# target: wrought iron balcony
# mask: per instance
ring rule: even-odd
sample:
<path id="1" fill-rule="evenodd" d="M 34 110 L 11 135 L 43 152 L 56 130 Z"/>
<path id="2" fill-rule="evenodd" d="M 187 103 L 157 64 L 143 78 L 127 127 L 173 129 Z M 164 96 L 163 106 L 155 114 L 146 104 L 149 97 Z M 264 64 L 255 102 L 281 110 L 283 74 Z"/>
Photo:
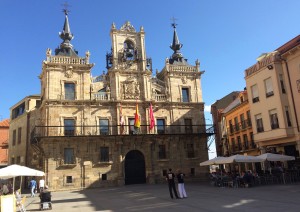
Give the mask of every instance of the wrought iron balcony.
<path id="1" fill-rule="evenodd" d="M 237 133 L 248 128 L 251 128 L 252 126 L 251 119 L 247 119 L 234 125 L 230 125 L 229 128 L 229 130 L 230 134 Z"/>
<path id="2" fill-rule="evenodd" d="M 156 126 L 151 130 L 149 129 L 149 125 L 142 125 L 138 128 L 136 128 L 132 125 L 117 125 L 111 126 L 113 125 L 105 126 L 86 126 L 82 125 L 80 126 L 35 126 L 33 133 L 32 131 L 32 136 L 37 138 L 38 137 L 62 137 L 85 136 L 105 136 L 128 135 L 136 135 L 157 134 L 162 135 L 191 134 L 202 134 L 208 136 L 215 134 L 213 125 L 169 125 L 159 126 L 161 125 Z"/>

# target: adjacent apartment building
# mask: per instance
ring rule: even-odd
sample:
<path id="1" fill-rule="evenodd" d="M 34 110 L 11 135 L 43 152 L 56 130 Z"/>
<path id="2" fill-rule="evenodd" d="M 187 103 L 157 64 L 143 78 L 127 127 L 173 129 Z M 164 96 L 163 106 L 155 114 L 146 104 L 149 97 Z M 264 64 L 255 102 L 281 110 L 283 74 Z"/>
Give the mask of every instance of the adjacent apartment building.
<path id="1" fill-rule="evenodd" d="M 253 127 L 254 141 L 262 153 L 267 152 L 283 153 L 289 155 L 299 157 L 300 143 L 300 130 L 299 126 L 300 116 L 300 52 L 300 36 L 297 36 L 277 49 L 273 52 L 267 53 L 262 55 L 257 59 L 257 63 L 245 70 L 245 77 L 249 98 L 249 102 Z"/>
<path id="2" fill-rule="evenodd" d="M 3 119 L 5 120 L 0 121 L 0 168 L 2 167 L 6 167 L 8 164 L 8 148 L 9 130 L 9 119 Z"/>
<path id="3" fill-rule="evenodd" d="M 107 72 L 95 77 L 90 76 L 94 65 L 90 60 L 90 54 L 88 50 L 82 58 L 70 43 L 74 36 L 71 32 L 68 17 L 69 12 L 65 11 L 65 21 L 60 37 L 63 41 L 53 54 L 51 48 L 47 49 L 40 76 L 41 86 L 41 94 L 37 96 L 29 96 L 12 107 L 11 112 L 10 164 L 19 162 L 46 172 L 46 181 L 53 190 L 94 187 L 140 183 L 156 183 L 164 181 L 164 176 L 169 168 L 180 169 L 186 174 L 188 180 L 197 180 L 206 179 L 208 167 L 199 167 L 199 163 L 208 159 L 207 144 L 207 137 L 212 134 L 206 132 L 201 83 L 201 77 L 204 72 L 200 70 L 200 63 L 197 59 L 194 65 L 189 64 L 181 52 L 182 45 L 179 41 L 175 23 L 171 48 L 173 52 L 172 56 L 166 59 L 164 68 L 155 74 L 152 71 L 152 59 L 146 55 L 145 32 L 142 26 L 138 32 L 131 23 L 127 22 L 119 28 L 113 23 L 110 30 L 111 42 L 111 52 L 106 55 Z M 30 105 L 35 100 L 35 106 Z"/>
<path id="4" fill-rule="evenodd" d="M 233 92 L 218 100 L 214 103 L 211 105 L 211 109 L 210 113 L 212 114 L 212 121 L 214 125 L 215 139 L 216 152 L 217 156 L 224 156 L 224 139 L 222 135 L 222 113 L 225 108 L 237 98 L 238 98 L 239 92 L 240 91 L 233 91 Z M 225 156 L 227 154 L 226 152 Z"/>
<path id="5" fill-rule="evenodd" d="M 245 91 L 240 92 L 237 98 L 225 108 L 222 112 L 222 129 L 223 151 L 223 156 L 229 156 L 237 154 L 248 155 L 256 156 L 260 154 L 256 147 L 254 140 L 253 132 L 252 127 L 250 107 L 249 107 L 247 90 L 243 90 Z"/>

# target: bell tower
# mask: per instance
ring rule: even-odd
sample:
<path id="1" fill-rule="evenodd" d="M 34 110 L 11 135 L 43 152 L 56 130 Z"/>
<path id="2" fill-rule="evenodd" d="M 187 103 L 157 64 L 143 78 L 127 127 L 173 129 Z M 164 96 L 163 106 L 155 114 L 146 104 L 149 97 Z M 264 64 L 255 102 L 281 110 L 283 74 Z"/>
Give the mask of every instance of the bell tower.
<path id="1" fill-rule="evenodd" d="M 143 27 L 141 27 L 138 33 L 128 20 L 119 30 L 118 30 L 113 22 L 110 33 L 112 45 L 111 52 L 106 55 L 106 63 L 108 71 L 108 76 L 110 80 L 111 93 L 111 97 L 116 100 L 145 100 L 150 98 L 150 92 L 145 83 L 150 79 L 152 72 L 152 68 L 151 59 L 146 57 L 145 44 L 145 33 Z"/>

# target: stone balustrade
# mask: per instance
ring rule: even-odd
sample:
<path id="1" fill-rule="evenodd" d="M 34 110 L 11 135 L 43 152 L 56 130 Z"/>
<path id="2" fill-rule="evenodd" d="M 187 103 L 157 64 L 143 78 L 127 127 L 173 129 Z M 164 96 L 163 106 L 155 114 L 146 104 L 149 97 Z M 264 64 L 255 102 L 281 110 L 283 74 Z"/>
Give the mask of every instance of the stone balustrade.
<path id="1" fill-rule="evenodd" d="M 48 58 L 47 56 L 47 61 L 52 63 L 67 64 L 88 64 L 86 60 L 86 58 L 76 58 L 70 57 L 54 56 L 49 56 Z"/>
<path id="2" fill-rule="evenodd" d="M 110 97 L 110 93 L 98 93 L 94 94 L 94 99 L 97 100 L 110 100 L 111 98 Z"/>
<path id="3" fill-rule="evenodd" d="M 166 101 L 167 99 L 166 95 L 164 94 L 156 94 L 155 97 L 155 101 L 162 102 Z"/>

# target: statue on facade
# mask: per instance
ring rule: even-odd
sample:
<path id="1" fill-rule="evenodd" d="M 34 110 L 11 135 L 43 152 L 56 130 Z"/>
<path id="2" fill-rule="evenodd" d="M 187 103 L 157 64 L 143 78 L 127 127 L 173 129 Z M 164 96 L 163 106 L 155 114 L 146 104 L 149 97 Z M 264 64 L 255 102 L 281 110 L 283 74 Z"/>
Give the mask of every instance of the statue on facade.
<path id="1" fill-rule="evenodd" d="M 51 49 L 49 48 L 47 48 L 46 52 L 46 56 L 49 57 L 51 56 Z"/>

